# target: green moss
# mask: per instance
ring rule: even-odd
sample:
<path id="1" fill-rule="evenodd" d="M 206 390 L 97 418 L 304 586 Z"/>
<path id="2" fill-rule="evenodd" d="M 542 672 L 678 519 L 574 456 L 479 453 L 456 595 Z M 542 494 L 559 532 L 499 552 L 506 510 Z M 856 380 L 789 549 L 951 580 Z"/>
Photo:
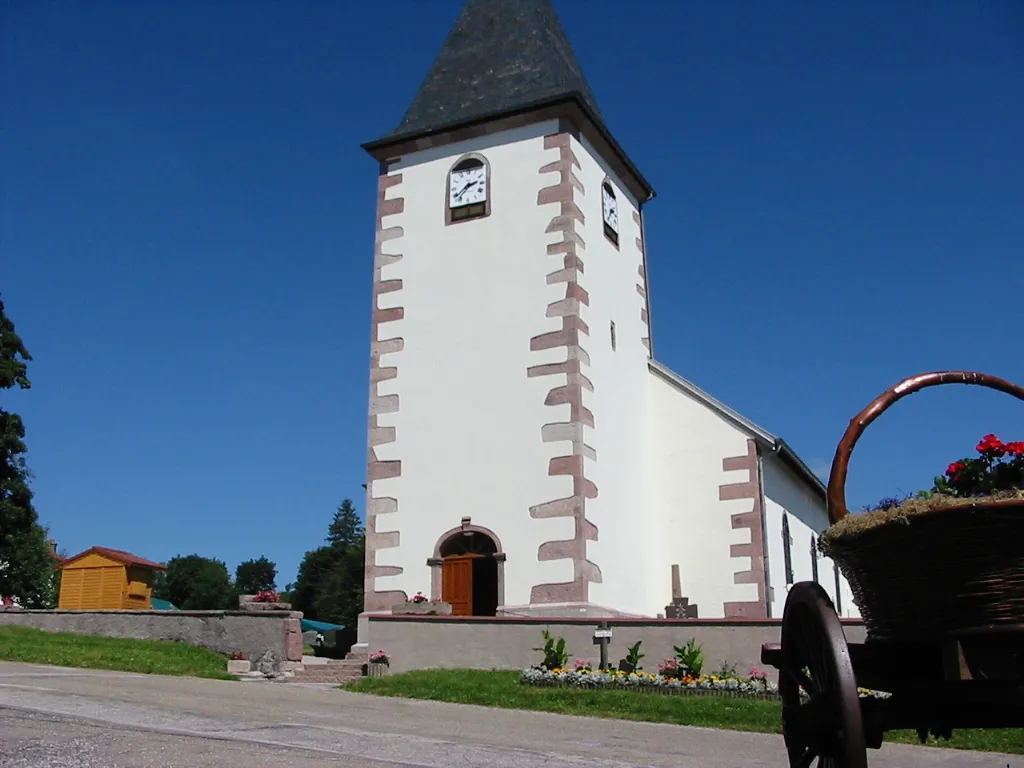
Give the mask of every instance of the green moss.
<path id="1" fill-rule="evenodd" d="M 983 503 L 998 501 L 1024 501 L 1024 490 L 1002 491 L 986 497 L 957 497 L 941 494 L 933 494 L 925 498 L 910 498 L 895 506 L 863 513 L 849 514 L 837 523 L 822 533 L 819 540 L 819 548 L 824 555 L 831 557 L 834 553 L 837 546 L 870 530 L 888 525 L 911 524 L 914 518 L 930 514 L 940 514 L 945 510 L 968 508 Z"/>

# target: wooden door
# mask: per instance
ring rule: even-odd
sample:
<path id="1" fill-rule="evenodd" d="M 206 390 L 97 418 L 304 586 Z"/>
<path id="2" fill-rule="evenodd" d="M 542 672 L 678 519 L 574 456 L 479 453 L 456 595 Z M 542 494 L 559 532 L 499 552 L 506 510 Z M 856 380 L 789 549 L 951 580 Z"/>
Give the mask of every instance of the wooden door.
<path id="1" fill-rule="evenodd" d="M 452 605 L 452 615 L 459 616 L 467 616 L 472 615 L 473 601 L 473 556 L 452 556 L 444 559 L 442 569 L 442 600 Z"/>

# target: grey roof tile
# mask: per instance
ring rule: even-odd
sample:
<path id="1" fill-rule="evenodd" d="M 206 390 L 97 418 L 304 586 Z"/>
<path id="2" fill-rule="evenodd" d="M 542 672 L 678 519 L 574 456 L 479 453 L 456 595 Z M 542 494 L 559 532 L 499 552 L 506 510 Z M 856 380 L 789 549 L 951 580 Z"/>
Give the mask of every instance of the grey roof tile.
<path id="1" fill-rule="evenodd" d="M 599 119 L 600 113 L 593 95 L 550 0 L 468 0 L 402 120 L 385 138 L 425 133 L 498 113 L 514 111 L 534 103 L 577 94 Z"/>

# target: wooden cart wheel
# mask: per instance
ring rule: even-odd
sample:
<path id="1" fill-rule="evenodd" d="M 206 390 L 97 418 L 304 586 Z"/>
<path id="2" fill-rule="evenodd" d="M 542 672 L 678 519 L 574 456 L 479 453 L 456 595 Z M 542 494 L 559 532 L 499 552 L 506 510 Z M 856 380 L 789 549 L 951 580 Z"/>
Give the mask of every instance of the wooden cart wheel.
<path id="1" fill-rule="evenodd" d="M 816 763 L 819 768 L 867 768 L 866 748 L 860 701 L 845 635 L 831 600 L 816 582 L 801 582 L 792 587 L 785 606 L 782 627 L 779 690 L 782 700 L 784 736 L 791 768 L 808 768 Z M 808 695 L 801 696 L 801 687 Z"/>

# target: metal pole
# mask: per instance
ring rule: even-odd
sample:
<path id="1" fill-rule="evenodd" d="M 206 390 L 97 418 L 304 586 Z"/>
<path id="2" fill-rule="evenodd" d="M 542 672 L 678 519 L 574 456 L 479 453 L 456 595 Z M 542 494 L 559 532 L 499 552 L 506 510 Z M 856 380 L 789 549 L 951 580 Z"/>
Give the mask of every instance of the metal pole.
<path id="1" fill-rule="evenodd" d="M 608 667 L 608 638 L 602 636 L 600 644 L 600 656 L 599 669 L 603 671 Z M 600 629 L 607 629 L 608 625 L 607 622 L 602 622 L 598 625 Z"/>

